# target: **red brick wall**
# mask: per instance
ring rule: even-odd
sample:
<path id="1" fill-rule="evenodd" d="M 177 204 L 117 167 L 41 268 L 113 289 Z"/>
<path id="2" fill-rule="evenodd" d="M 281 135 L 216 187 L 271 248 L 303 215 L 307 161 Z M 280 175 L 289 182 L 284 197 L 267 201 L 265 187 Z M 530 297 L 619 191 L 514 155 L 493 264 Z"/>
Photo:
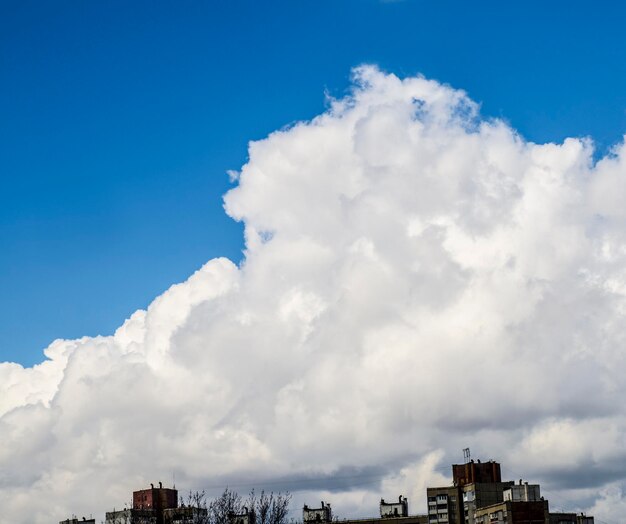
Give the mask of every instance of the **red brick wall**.
<path id="1" fill-rule="evenodd" d="M 154 509 L 159 511 L 163 509 L 174 508 L 178 507 L 178 493 L 176 489 L 162 488 L 148 488 L 150 489 L 141 490 L 133 492 L 133 509 Z"/>
<path id="2" fill-rule="evenodd" d="M 147 489 L 133 492 L 133 509 L 149 509 L 154 508 L 154 500 L 153 495 L 154 489 Z"/>
<path id="3" fill-rule="evenodd" d="M 458 486 L 462 486 L 473 483 L 488 483 L 501 482 L 501 477 L 500 464 L 496 462 L 491 462 L 477 463 L 473 461 L 465 464 L 456 464 L 452 466 L 453 472 L 453 477 L 454 485 Z"/>

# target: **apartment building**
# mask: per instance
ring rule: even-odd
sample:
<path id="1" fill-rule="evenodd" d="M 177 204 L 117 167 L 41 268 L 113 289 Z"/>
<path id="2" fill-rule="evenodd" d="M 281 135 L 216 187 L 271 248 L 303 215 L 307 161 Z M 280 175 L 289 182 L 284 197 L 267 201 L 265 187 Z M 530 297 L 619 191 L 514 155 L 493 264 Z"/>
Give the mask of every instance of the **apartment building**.
<path id="1" fill-rule="evenodd" d="M 106 513 L 106 524 L 181 524 L 191 522 L 197 522 L 203 517 L 207 515 L 207 509 L 178 505 L 178 491 L 174 488 L 164 488 L 160 481 L 157 488 L 152 483 L 150 488 L 133 492 L 133 502 L 132 507 Z"/>
<path id="2" fill-rule="evenodd" d="M 428 520 L 429 524 L 463 524 L 464 519 L 462 503 L 461 488 L 457 486 L 448 486 L 444 487 L 427 487 Z"/>

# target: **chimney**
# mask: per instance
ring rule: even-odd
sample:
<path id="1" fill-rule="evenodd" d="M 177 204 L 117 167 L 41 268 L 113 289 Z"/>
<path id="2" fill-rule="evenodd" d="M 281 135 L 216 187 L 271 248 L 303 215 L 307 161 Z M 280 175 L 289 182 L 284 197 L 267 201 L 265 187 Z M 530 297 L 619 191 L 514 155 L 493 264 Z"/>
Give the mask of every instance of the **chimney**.
<path id="1" fill-rule="evenodd" d="M 154 484 L 153 483 L 149 484 L 151 485 L 151 489 L 154 489 Z"/>

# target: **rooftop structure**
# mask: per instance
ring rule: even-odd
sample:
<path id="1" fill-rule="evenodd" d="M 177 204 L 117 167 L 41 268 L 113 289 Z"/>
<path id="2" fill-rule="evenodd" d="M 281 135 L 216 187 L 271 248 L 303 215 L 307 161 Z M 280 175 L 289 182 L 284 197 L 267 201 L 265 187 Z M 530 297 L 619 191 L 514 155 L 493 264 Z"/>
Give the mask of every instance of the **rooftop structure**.
<path id="1" fill-rule="evenodd" d="M 523 483 L 520 478 L 519 484 L 511 486 L 503 492 L 503 498 L 505 501 L 522 502 L 541 501 L 540 490 L 540 486 L 536 484 L 531 485 L 527 482 Z"/>
<path id="2" fill-rule="evenodd" d="M 549 524 L 577 524 L 577 513 L 554 512 L 556 513 L 550 512 L 549 515 Z"/>
<path id="3" fill-rule="evenodd" d="M 139 509 L 125 508 L 127 509 L 117 511 L 107 512 L 105 522 L 107 524 L 157 524 L 157 517 L 153 509 Z"/>
<path id="4" fill-rule="evenodd" d="M 491 460 L 484 463 L 472 460 L 464 464 L 456 464 L 452 465 L 453 479 L 453 485 L 461 487 L 467 484 L 476 483 L 492 483 L 501 482 L 501 471 L 500 464 Z"/>
<path id="5" fill-rule="evenodd" d="M 229 513 L 229 524 L 256 524 L 256 516 L 254 510 L 249 511 L 247 507 L 244 507 L 242 513 L 235 513 L 233 512 Z"/>
<path id="6" fill-rule="evenodd" d="M 387 518 L 408 517 L 408 503 L 407 498 L 400 495 L 397 502 L 385 502 L 385 500 L 381 498 L 380 505 L 380 514 L 381 518 Z"/>
<path id="7" fill-rule="evenodd" d="M 163 509 L 176 508 L 178 505 L 178 490 L 171 488 L 163 488 L 162 483 L 159 481 L 159 487 L 155 489 L 154 484 L 151 484 L 151 488 L 133 492 L 133 509 L 153 509 L 160 513 Z"/>
<path id="8" fill-rule="evenodd" d="M 303 522 L 307 523 L 316 522 L 332 522 L 332 512 L 330 504 L 325 504 L 322 500 L 320 508 L 310 508 L 306 505 L 304 505 L 303 510 Z"/>
<path id="9" fill-rule="evenodd" d="M 371 518 L 347 519 L 341 519 L 338 524 L 387 524 L 391 518 L 385 517 L 373 517 Z M 411 515 L 413 516 L 401 517 L 393 517 L 392 524 L 428 524 L 428 515 Z"/>

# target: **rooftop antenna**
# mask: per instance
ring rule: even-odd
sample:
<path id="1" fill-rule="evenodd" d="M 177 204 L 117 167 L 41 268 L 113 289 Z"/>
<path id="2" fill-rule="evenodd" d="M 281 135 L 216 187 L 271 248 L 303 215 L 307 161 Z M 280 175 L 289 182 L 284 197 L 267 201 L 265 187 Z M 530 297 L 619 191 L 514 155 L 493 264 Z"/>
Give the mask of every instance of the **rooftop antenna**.
<path id="1" fill-rule="evenodd" d="M 465 463 L 469 463 L 471 459 L 470 449 L 469 447 L 463 449 L 463 454 Z"/>
<path id="2" fill-rule="evenodd" d="M 175 482 L 175 472 L 174 470 L 172 474 L 173 476 L 173 489 L 177 488 L 176 487 Z"/>

